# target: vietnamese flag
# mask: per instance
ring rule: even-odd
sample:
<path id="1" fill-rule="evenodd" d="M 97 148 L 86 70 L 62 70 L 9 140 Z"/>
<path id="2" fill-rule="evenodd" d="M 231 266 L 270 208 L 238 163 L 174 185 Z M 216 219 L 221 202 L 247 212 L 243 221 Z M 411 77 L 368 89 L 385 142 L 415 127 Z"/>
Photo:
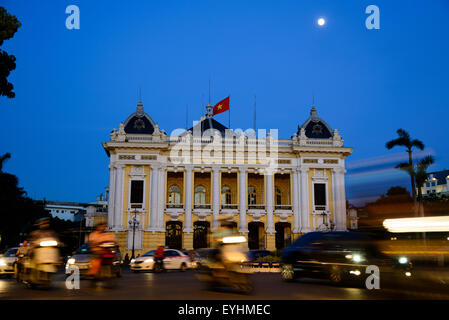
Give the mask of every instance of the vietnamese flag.
<path id="1" fill-rule="evenodd" d="M 213 109 L 213 115 L 215 115 L 229 110 L 230 108 L 230 101 L 229 96 L 227 97 L 215 105 Z"/>

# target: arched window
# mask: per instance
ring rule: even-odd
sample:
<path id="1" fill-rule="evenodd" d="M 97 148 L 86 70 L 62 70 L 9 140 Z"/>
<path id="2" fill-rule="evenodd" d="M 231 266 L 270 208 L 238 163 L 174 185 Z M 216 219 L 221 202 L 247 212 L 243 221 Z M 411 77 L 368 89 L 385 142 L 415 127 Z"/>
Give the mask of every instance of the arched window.
<path id="1" fill-rule="evenodd" d="M 206 189 L 204 186 L 200 185 L 194 188 L 194 196 L 195 204 L 198 205 L 206 204 Z"/>
<path id="2" fill-rule="evenodd" d="M 181 203 L 181 199 L 180 188 L 176 185 L 172 185 L 169 189 L 168 203 L 171 204 L 179 204 Z"/>
<path id="3" fill-rule="evenodd" d="M 282 205 L 282 194 L 280 189 L 276 186 L 275 189 L 275 195 L 276 203 L 274 204 L 278 205 Z"/>
<path id="4" fill-rule="evenodd" d="M 227 186 L 223 186 L 221 192 L 221 200 L 223 205 L 231 204 L 231 189 Z"/>
<path id="5" fill-rule="evenodd" d="M 255 187 L 251 186 L 249 186 L 248 189 L 248 205 L 255 205 L 256 203 L 256 191 Z"/>

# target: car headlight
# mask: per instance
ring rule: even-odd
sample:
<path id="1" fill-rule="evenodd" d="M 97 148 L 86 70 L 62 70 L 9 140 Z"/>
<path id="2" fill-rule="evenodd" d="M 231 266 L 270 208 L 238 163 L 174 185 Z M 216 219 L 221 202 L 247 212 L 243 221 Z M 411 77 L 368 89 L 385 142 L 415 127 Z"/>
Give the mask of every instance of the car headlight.
<path id="1" fill-rule="evenodd" d="M 67 263 L 70 264 L 75 264 L 76 261 L 75 258 L 71 258 L 67 260 Z"/>
<path id="2" fill-rule="evenodd" d="M 5 259 L 0 259 L 0 266 L 6 266 L 7 265 Z"/>
<path id="3" fill-rule="evenodd" d="M 130 262 L 131 264 L 135 262 L 135 259 L 131 259 Z"/>
<path id="4" fill-rule="evenodd" d="M 400 257 L 398 260 L 400 264 L 406 264 L 408 261 L 407 257 Z"/>
<path id="5" fill-rule="evenodd" d="M 148 263 L 153 262 L 153 258 L 149 258 L 144 261 L 146 263 Z"/>
<path id="6" fill-rule="evenodd" d="M 357 254 L 354 254 L 352 258 L 354 262 L 361 262 L 363 259 L 361 255 Z"/>
<path id="7" fill-rule="evenodd" d="M 349 271 L 350 274 L 354 274 L 354 275 L 358 276 L 362 273 L 358 270 L 353 270 Z"/>
<path id="8" fill-rule="evenodd" d="M 40 242 L 40 246 L 43 247 L 57 246 L 58 242 L 57 244 L 57 241 L 53 240 L 47 240 L 49 241 L 44 241 Z"/>
<path id="9" fill-rule="evenodd" d="M 226 244 L 237 243 L 241 243 L 246 242 L 246 238 L 243 236 L 229 236 L 227 237 L 223 237 L 222 242 Z"/>

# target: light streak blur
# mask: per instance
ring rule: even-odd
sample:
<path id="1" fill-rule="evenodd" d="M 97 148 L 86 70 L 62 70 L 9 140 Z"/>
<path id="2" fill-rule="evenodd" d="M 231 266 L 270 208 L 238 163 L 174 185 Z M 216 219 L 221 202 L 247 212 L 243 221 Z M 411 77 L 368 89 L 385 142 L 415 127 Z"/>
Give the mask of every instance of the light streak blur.
<path id="1" fill-rule="evenodd" d="M 433 217 L 407 218 L 393 219 L 388 219 L 384 220 L 383 224 L 385 228 L 389 231 L 393 233 L 420 232 L 444 232 L 449 231 L 449 216 L 435 216 Z"/>

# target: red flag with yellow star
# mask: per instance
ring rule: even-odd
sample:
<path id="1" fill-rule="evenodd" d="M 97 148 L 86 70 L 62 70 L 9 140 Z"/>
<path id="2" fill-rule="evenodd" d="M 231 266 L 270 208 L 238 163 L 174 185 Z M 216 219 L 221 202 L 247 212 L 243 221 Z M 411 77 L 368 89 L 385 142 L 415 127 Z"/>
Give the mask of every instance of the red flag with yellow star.
<path id="1" fill-rule="evenodd" d="M 215 115 L 229 110 L 230 108 L 230 101 L 229 96 L 227 97 L 215 105 L 213 109 L 213 115 Z"/>

